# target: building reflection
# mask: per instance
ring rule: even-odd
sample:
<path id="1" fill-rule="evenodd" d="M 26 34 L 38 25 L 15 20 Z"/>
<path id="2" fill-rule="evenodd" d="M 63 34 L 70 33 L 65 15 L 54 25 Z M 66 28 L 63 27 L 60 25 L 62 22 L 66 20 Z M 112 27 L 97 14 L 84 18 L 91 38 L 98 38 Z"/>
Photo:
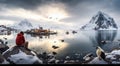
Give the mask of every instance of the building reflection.
<path id="1" fill-rule="evenodd" d="M 41 35 L 29 34 L 31 37 L 39 37 L 40 39 L 45 38 L 50 38 L 50 35 Z"/>
<path id="2" fill-rule="evenodd" d="M 58 34 L 47 34 L 43 35 L 33 34 L 27 34 L 30 35 L 32 37 L 39 37 L 39 39 L 43 39 L 44 38 L 49 39 L 53 36 L 52 35 L 56 36 Z"/>

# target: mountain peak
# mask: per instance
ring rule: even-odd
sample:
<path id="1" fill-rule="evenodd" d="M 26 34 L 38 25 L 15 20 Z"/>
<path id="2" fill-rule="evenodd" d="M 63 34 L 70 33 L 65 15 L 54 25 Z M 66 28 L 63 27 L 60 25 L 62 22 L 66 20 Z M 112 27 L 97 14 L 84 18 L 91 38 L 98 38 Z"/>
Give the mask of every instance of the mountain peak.
<path id="1" fill-rule="evenodd" d="M 100 11 L 97 13 L 98 14 L 93 17 L 92 18 L 89 23 L 82 27 L 81 29 L 91 29 L 95 30 L 104 29 L 118 29 L 118 28 L 113 18 L 106 14 L 101 11 Z"/>
<path id="2" fill-rule="evenodd" d="M 97 14 L 97 15 L 94 16 L 104 17 L 105 19 L 105 16 L 109 16 L 108 15 L 101 11 L 100 10 Z"/>
<path id="3" fill-rule="evenodd" d="M 102 11 L 98 11 L 98 14 L 103 14 L 103 12 Z"/>
<path id="4" fill-rule="evenodd" d="M 18 23 L 17 23 L 13 26 L 10 27 L 16 29 L 18 30 L 25 31 L 29 29 L 33 28 L 33 26 L 29 20 L 25 19 L 23 20 Z"/>
<path id="5" fill-rule="evenodd" d="M 23 20 L 17 25 L 24 26 L 32 27 L 32 24 L 26 19 Z"/>

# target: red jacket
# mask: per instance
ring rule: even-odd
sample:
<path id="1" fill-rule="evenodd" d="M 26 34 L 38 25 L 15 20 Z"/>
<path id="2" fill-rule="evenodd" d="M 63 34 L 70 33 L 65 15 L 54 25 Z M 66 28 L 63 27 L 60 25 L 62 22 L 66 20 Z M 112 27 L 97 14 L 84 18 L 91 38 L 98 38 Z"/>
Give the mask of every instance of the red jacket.
<path id="1" fill-rule="evenodd" d="M 20 33 L 18 35 L 17 33 L 16 41 L 16 45 L 23 45 L 25 43 L 25 39 L 23 35 Z"/>

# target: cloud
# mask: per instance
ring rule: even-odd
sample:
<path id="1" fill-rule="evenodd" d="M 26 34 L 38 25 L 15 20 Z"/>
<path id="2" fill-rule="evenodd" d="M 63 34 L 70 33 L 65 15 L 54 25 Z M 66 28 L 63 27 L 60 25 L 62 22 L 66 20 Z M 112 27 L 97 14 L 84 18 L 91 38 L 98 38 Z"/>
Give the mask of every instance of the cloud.
<path id="1" fill-rule="evenodd" d="M 118 0 L 0 0 L 0 19 L 5 20 L 7 20 L 19 22 L 21 20 L 26 18 L 31 20 L 34 21 L 44 24 L 49 25 L 50 22 L 52 26 L 53 25 L 58 25 L 62 26 L 65 25 L 70 27 L 70 24 L 75 24 L 71 26 L 77 26 L 81 27 L 80 26 L 85 24 L 89 22 L 92 17 L 93 16 L 99 11 L 101 10 L 102 11 L 106 13 L 115 19 L 116 22 L 118 22 L 120 21 L 119 19 L 120 15 L 119 17 L 120 7 L 119 9 L 120 3 L 119 5 L 120 1 Z M 64 18 L 60 19 L 60 21 L 54 21 L 54 19 L 52 23 L 52 21 L 48 19 L 50 14 L 54 12 L 57 12 L 54 14 L 61 13 L 64 15 Z M 53 24 L 54 23 L 56 24 Z"/>
<path id="2" fill-rule="evenodd" d="M 14 21 L 8 20 L 0 20 L 0 25 L 4 25 L 2 24 L 6 25 L 10 25 L 14 24 Z"/>
<path id="3" fill-rule="evenodd" d="M 18 8 L 31 9 L 36 8 L 36 6 L 42 4 L 43 2 L 42 1 L 44 0 L 0 0 L 1 5 L 2 4 L 5 4 L 7 8 L 8 7 L 13 8 Z"/>

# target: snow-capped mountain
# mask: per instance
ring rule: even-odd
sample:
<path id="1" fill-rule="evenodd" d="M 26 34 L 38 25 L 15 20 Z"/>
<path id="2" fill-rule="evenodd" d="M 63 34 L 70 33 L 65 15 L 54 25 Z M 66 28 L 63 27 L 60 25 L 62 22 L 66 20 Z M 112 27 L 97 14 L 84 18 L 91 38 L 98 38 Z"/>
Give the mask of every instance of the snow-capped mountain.
<path id="1" fill-rule="evenodd" d="M 29 29 L 33 28 L 32 24 L 26 19 L 23 20 L 17 24 L 16 23 L 13 27 L 12 25 L 12 28 L 24 31 L 28 29 Z"/>
<path id="2" fill-rule="evenodd" d="M 26 19 L 25 19 L 18 24 L 20 26 L 32 27 L 33 27 L 31 23 Z"/>
<path id="3" fill-rule="evenodd" d="M 93 17 L 92 18 L 89 23 L 81 27 L 81 29 L 86 30 L 92 30 L 90 29 L 95 30 L 112 30 L 110 29 L 114 30 L 118 29 L 117 25 L 114 20 L 113 18 L 106 14 L 100 11 L 97 13 L 98 14 Z"/>

